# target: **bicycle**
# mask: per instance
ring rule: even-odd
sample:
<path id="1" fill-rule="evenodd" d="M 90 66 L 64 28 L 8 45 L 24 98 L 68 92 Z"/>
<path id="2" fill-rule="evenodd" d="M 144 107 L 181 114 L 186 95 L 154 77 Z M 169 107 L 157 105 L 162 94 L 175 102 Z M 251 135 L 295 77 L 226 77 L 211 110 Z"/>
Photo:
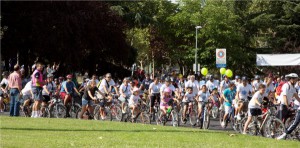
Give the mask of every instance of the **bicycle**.
<path id="1" fill-rule="evenodd" d="M 197 108 L 195 104 L 196 104 L 193 100 L 192 105 L 192 107 L 191 107 L 188 105 L 188 108 L 185 116 L 187 121 L 184 121 L 183 115 L 184 107 L 183 103 L 182 101 L 182 106 L 179 113 L 181 116 L 181 122 L 182 124 L 186 124 L 186 123 L 188 120 L 191 126 L 195 126 L 197 122 L 197 114 L 196 110 Z M 189 105 L 189 102 L 187 102 L 188 103 Z"/>
<path id="2" fill-rule="evenodd" d="M 235 118 L 234 119 L 235 112 L 234 114 L 235 110 L 234 107 L 232 107 L 228 114 L 226 119 L 224 128 L 227 128 L 228 124 L 231 123 L 231 127 L 236 131 Z M 224 107 L 220 112 L 220 118 L 219 120 L 221 125 L 222 125 L 223 119 L 225 114 Z"/>
<path id="3" fill-rule="evenodd" d="M 97 120 L 107 120 L 112 121 L 112 115 L 110 110 L 110 106 L 109 108 L 108 103 L 109 103 L 111 102 L 106 102 L 106 100 L 105 99 L 101 99 L 97 98 L 97 102 L 98 101 L 105 104 L 104 107 L 104 117 L 102 118 L 100 114 L 100 109 L 102 108 L 100 104 L 100 103 L 95 106 L 94 113 L 94 119 Z"/>
<path id="4" fill-rule="evenodd" d="M 210 112 L 211 112 L 211 117 L 214 119 L 218 118 L 219 114 L 219 111 L 218 102 L 214 102 L 216 103 L 213 103 L 213 106 Z"/>
<path id="5" fill-rule="evenodd" d="M 293 132 L 287 135 L 286 139 L 295 140 L 296 140 L 300 141 L 300 127 L 299 124 L 296 128 L 296 129 L 293 130 Z M 290 122 L 287 121 L 286 123 L 286 127 L 289 128 L 292 124 L 294 122 L 295 118 L 292 119 L 288 121 Z M 300 110 L 297 111 L 300 112 Z"/>
<path id="6" fill-rule="evenodd" d="M 200 103 L 202 103 L 202 112 L 201 117 L 199 123 L 200 121 L 200 128 L 201 130 L 204 126 L 204 129 L 208 129 L 210 124 L 210 116 L 208 110 L 208 106 L 210 102 L 201 102 L 203 101 L 199 102 Z"/>
<path id="7" fill-rule="evenodd" d="M 52 96 L 52 98 L 49 105 L 50 113 L 51 117 L 60 118 L 64 118 L 66 114 L 66 108 L 62 102 L 62 101 L 59 97 L 55 96 Z"/>
<path id="8" fill-rule="evenodd" d="M 276 109 L 275 108 L 276 105 L 268 105 L 268 109 L 263 115 L 255 116 L 251 117 L 253 118 L 251 123 L 249 124 L 247 133 L 248 133 L 251 135 L 261 135 L 265 137 L 272 138 L 278 137 L 279 136 L 285 132 L 285 126 L 283 122 L 275 116 Z M 244 125 L 247 119 L 245 117 L 241 122 L 240 129 L 244 129 Z"/>
<path id="9" fill-rule="evenodd" d="M 2 107 L 3 105 L 3 111 L 5 112 L 9 111 L 10 107 L 10 98 L 8 94 L 6 93 L 3 94 L 4 98 L 3 96 L 3 102 Z"/>
<path id="10" fill-rule="evenodd" d="M 171 113 L 165 113 L 167 114 L 161 117 L 161 115 L 161 114 L 162 113 L 160 109 L 157 114 L 158 116 L 157 121 L 157 125 L 162 124 L 164 127 L 168 121 L 171 121 L 171 125 L 174 127 L 178 127 L 180 124 L 179 116 L 178 112 L 177 105 L 176 103 L 172 103 L 172 108 L 170 112 Z M 160 116 L 161 118 L 161 121 L 159 118 Z"/>
<path id="11" fill-rule="evenodd" d="M 111 103 L 110 108 L 112 119 L 112 120 L 121 121 L 122 117 L 122 112 L 120 104 L 118 99 L 118 95 L 113 95 L 112 105 Z"/>
<path id="12" fill-rule="evenodd" d="M 69 107 L 69 111 L 66 115 L 66 117 L 76 118 L 76 114 L 79 108 L 80 110 L 81 106 L 81 105 L 75 102 L 75 101 L 74 97 L 71 96 L 69 97 L 72 97 L 71 102 L 72 103 L 68 102 L 66 106 L 67 111 Z"/>
<path id="13" fill-rule="evenodd" d="M 159 104 L 157 96 L 156 97 L 153 108 L 153 112 L 154 113 L 150 114 L 151 121 L 150 119 L 150 123 L 151 125 L 152 121 L 155 121 L 157 124 L 158 120 L 157 122 L 159 115 L 158 117 L 158 113 L 160 110 L 160 104 Z"/>

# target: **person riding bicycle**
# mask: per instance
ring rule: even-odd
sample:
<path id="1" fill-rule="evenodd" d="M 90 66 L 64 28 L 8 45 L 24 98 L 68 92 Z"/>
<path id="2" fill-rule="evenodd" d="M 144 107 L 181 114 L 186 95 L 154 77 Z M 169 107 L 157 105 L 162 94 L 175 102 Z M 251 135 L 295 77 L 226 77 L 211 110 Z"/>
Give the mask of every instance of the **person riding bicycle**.
<path id="1" fill-rule="evenodd" d="M 221 81 L 220 86 L 220 93 L 222 94 L 223 93 L 225 89 L 227 89 L 229 85 L 229 83 L 231 83 L 228 76 L 224 75 L 223 78 L 224 76 L 224 80 Z"/>
<path id="2" fill-rule="evenodd" d="M 172 109 L 173 101 L 173 99 L 171 94 L 172 92 L 170 88 L 165 88 L 164 91 L 160 104 L 161 115 L 160 115 L 159 119 L 161 120 L 162 117 L 166 115 L 169 116 L 166 114 L 170 114 L 170 113 Z"/>
<path id="3" fill-rule="evenodd" d="M 197 124 L 199 121 L 199 119 L 203 118 L 202 116 L 202 112 L 205 106 L 209 101 L 209 100 L 213 99 L 207 89 L 206 85 L 202 85 L 202 87 L 200 91 L 199 90 L 197 97 L 195 97 L 199 99 L 197 100 L 198 104 L 198 115 Z M 210 111 L 211 107 L 211 105 L 209 105 L 207 109 L 208 109 L 208 113 Z"/>
<path id="4" fill-rule="evenodd" d="M 139 104 L 138 104 L 141 99 L 139 95 L 139 93 L 140 89 L 136 87 L 133 88 L 133 93 L 130 97 L 128 105 L 131 110 L 132 116 L 132 120 L 134 120 L 140 112 L 139 108 Z"/>
<path id="5" fill-rule="evenodd" d="M 102 80 L 101 81 L 99 88 L 98 88 L 103 95 L 101 95 L 99 96 L 100 100 L 100 110 L 101 118 L 104 119 L 105 119 L 105 113 L 104 108 L 107 103 L 112 101 L 112 97 L 111 92 L 112 94 L 112 90 L 114 87 L 117 96 L 120 96 L 119 93 L 118 89 L 116 85 L 116 84 L 112 78 L 111 74 L 109 73 L 108 73 L 104 76 L 106 77 Z"/>
<path id="6" fill-rule="evenodd" d="M 151 83 L 149 87 L 149 91 L 148 89 L 150 96 L 150 115 L 153 115 L 153 108 L 155 103 L 155 99 L 160 105 L 160 89 L 162 85 L 159 83 L 159 79 L 160 78 L 156 77 L 154 78 L 154 82 Z"/>
<path id="7" fill-rule="evenodd" d="M 47 75 L 47 77 L 45 85 L 43 87 L 42 96 L 43 94 L 42 106 L 47 106 L 49 101 L 50 101 L 50 96 L 55 93 L 56 89 L 56 85 L 53 81 L 53 73 L 52 75 L 51 73 Z M 43 110 L 42 111 L 43 113 Z"/>
<path id="8" fill-rule="evenodd" d="M 264 98 L 267 97 L 266 92 L 265 94 L 266 88 L 267 87 L 263 84 L 260 84 L 258 88 L 258 91 L 256 91 L 249 103 L 248 108 L 248 118 L 246 122 L 244 127 L 243 132 L 242 134 L 246 134 L 247 129 L 249 124 L 250 124 L 251 121 L 253 116 L 258 116 L 262 114 L 262 112 L 261 108 Z"/>
<path id="9" fill-rule="evenodd" d="M 89 84 L 84 91 L 84 93 L 82 97 L 82 109 L 79 115 L 80 120 L 81 119 L 83 118 L 83 115 L 88 109 L 89 113 L 93 113 L 94 112 L 93 109 L 92 104 L 93 106 L 93 101 L 97 100 L 96 95 L 95 96 L 96 92 L 97 92 L 101 94 L 101 93 L 97 87 L 95 86 L 97 85 L 96 81 L 92 80 Z"/>
<path id="10" fill-rule="evenodd" d="M 195 76 L 194 75 L 190 75 L 190 80 L 188 80 L 185 84 L 185 88 L 186 90 L 189 86 L 190 87 L 194 90 L 191 91 L 193 91 L 193 95 L 196 96 L 198 93 L 199 88 L 199 84 L 197 80 L 195 80 Z"/>
<path id="11" fill-rule="evenodd" d="M 33 100 L 34 96 L 32 92 L 32 81 L 29 81 L 22 90 L 21 93 L 22 93 L 23 105 L 23 110 L 24 112 L 24 107 L 29 107 L 31 100 L 32 98 Z M 30 117 L 34 117 L 33 115 Z"/>
<path id="12" fill-rule="evenodd" d="M 235 80 L 233 80 L 233 84 L 234 83 L 236 87 L 240 84 L 241 84 L 241 79 L 239 75 L 236 75 L 235 78 Z"/>
<path id="13" fill-rule="evenodd" d="M 280 109 L 277 115 L 278 115 L 281 120 L 285 121 L 288 115 L 289 107 L 293 98 L 294 98 L 300 102 L 300 99 L 294 86 L 297 82 L 298 78 L 298 75 L 295 73 L 291 73 L 285 76 L 286 80 L 287 78 L 287 83 L 285 83 L 282 87 L 282 91 L 279 98 L 280 104 Z M 299 125 L 300 121 L 300 108 L 298 108 L 297 113 L 295 117 L 295 119 L 291 126 L 287 128 L 286 132 L 277 138 L 278 140 L 285 139 L 288 134 L 289 134 Z"/>
<path id="14" fill-rule="evenodd" d="M 260 76 L 259 75 L 255 75 L 254 81 L 252 83 L 253 88 L 255 92 L 258 91 L 260 83 L 261 84 L 262 84 L 264 83 L 260 80 Z"/>
<path id="15" fill-rule="evenodd" d="M 222 127 L 225 127 L 225 124 L 227 117 L 232 110 L 232 102 L 234 99 L 236 94 L 235 85 L 234 83 L 230 83 L 229 86 L 229 88 L 225 89 L 222 95 L 222 96 L 224 100 L 224 104 L 225 112 L 222 123 L 221 124 Z M 221 116 L 220 118 L 222 118 Z"/>
<path id="16" fill-rule="evenodd" d="M 120 92 L 119 93 L 121 94 L 119 98 L 118 98 L 122 103 L 121 107 L 122 109 L 122 113 L 125 114 L 126 112 L 125 107 L 125 103 L 127 102 L 131 95 L 131 85 L 129 85 L 130 80 L 127 76 L 127 78 L 124 78 L 123 82 L 120 87 L 119 90 Z"/>
<path id="17" fill-rule="evenodd" d="M 8 81 L 8 72 L 4 71 L 6 72 L 3 72 L 2 77 L 3 75 L 3 79 L 1 80 L 0 87 L 0 112 L 4 112 L 3 111 L 4 106 L 3 105 L 4 95 L 7 95 Z"/>
<path id="18" fill-rule="evenodd" d="M 145 78 L 141 83 L 140 88 L 140 90 L 144 90 L 148 91 L 149 89 L 149 87 L 152 82 L 151 78 L 150 80 L 150 76 L 151 75 L 147 74 L 146 73 Z"/>
<path id="19" fill-rule="evenodd" d="M 241 80 L 242 80 L 242 83 L 237 86 L 236 100 L 234 105 L 235 107 L 235 118 L 237 118 L 237 120 L 241 120 L 241 115 L 240 115 L 242 110 L 247 110 L 248 108 L 248 99 L 253 92 L 253 90 L 252 86 L 248 83 L 247 78 L 248 77 L 243 76 Z"/>
<path id="20" fill-rule="evenodd" d="M 63 82 L 62 82 L 61 86 L 60 95 L 61 99 L 64 101 L 64 105 L 65 105 L 67 109 L 66 113 L 66 117 L 70 117 L 69 111 L 70 109 L 67 104 L 71 102 L 72 101 L 72 97 L 75 95 L 75 91 L 79 96 L 80 94 L 77 89 L 75 84 L 72 80 L 72 75 L 70 74 L 66 76 L 67 80 Z"/>
<path id="21" fill-rule="evenodd" d="M 183 113 L 182 117 L 183 115 L 183 120 L 186 122 L 187 121 L 186 116 L 187 111 L 189 107 L 192 108 L 193 106 L 194 98 L 196 97 L 194 93 L 193 92 L 193 88 L 191 87 L 187 87 L 186 89 L 186 93 L 183 98 L 182 102 L 183 106 Z"/>
<path id="22" fill-rule="evenodd" d="M 162 96 L 163 95 L 163 91 L 167 88 L 169 88 L 172 92 L 172 94 L 170 95 L 175 96 L 176 88 L 171 84 L 171 80 L 170 77 L 166 77 L 165 79 L 165 83 L 161 86 L 160 91 L 160 95 Z"/>
<path id="23" fill-rule="evenodd" d="M 214 88 L 217 88 L 218 90 L 219 86 L 218 81 L 214 80 L 214 77 L 212 75 L 208 75 L 208 81 L 206 82 L 206 86 L 208 89 L 210 93 L 211 93 Z"/>

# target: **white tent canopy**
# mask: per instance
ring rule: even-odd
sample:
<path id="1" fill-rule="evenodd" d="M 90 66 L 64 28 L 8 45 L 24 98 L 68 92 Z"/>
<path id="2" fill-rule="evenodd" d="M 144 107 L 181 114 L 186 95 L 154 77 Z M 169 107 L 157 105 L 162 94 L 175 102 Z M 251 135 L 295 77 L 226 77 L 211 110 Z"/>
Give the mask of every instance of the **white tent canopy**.
<path id="1" fill-rule="evenodd" d="M 300 54 L 257 54 L 257 56 L 256 60 L 257 66 L 299 66 L 300 64 Z"/>

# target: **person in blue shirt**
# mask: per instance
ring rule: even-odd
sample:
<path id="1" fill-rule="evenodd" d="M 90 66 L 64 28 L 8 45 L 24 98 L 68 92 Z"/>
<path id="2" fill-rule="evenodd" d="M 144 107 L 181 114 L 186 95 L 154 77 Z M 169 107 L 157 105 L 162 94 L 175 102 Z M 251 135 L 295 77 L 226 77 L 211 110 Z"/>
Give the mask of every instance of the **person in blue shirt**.
<path id="1" fill-rule="evenodd" d="M 232 109 L 232 102 L 235 98 L 236 95 L 235 84 L 231 82 L 230 81 L 229 88 L 225 89 L 222 95 L 224 99 L 224 102 L 225 114 L 223 118 L 223 122 L 221 124 L 222 127 L 225 127 L 225 122 L 228 115 Z"/>

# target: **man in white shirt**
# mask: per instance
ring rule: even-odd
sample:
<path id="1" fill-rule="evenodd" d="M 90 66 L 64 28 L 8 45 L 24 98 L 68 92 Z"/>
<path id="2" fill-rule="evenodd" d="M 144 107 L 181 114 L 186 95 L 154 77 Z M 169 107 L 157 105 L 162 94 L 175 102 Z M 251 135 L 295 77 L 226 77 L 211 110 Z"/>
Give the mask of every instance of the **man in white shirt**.
<path id="1" fill-rule="evenodd" d="M 288 113 L 288 107 L 293 97 L 299 101 L 300 101 L 300 99 L 298 95 L 294 86 L 296 83 L 298 79 L 298 75 L 294 73 L 292 73 L 285 76 L 288 80 L 289 81 L 282 86 L 282 91 L 280 95 L 280 105 L 281 103 L 279 114 L 281 119 L 285 119 Z M 277 138 L 279 140 L 285 139 L 287 135 L 288 134 L 289 134 L 299 125 L 300 121 L 300 107 L 299 107 L 294 121 L 291 126 L 287 128 L 286 132 Z"/>
<path id="2" fill-rule="evenodd" d="M 222 80 L 220 86 L 220 91 L 222 95 L 223 93 L 223 91 L 229 87 L 230 80 L 229 79 L 227 76 L 224 76 L 224 80 Z"/>
<path id="3" fill-rule="evenodd" d="M 247 82 L 247 78 L 245 77 L 246 76 L 242 77 L 242 83 L 237 86 L 237 92 L 236 96 L 237 100 L 235 102 L 235 107 L 236 111 L 235 114 L 238 120 L 241 120 L 240 114 L 242 109 L 243 110 L 244 110 L 248 108 L 247 105 L 248 107 L 248 97 L 249 97 L 252 92 L 253 94 L 253 89 L 251 85 Z"/>
<path id="4" fill-rule="evenodd" d="M 185 83 L 185 89 L 188 89 L 186 88 L 191 87 L 193 92 L 193 94 L 195 97 L 198 93 L 199 88 L 199 84 L 197 80 L 195 80 L 195 76 L 193 75 L 191 75 L 190 78 L 190 80 Z"/>
<path id="5" fill-rule="evenodd" d="M 124 78 L 123 82 L 120 87 L 119 93 L 121 94 L 119 98 L 118 98 L 122 103 L 122 113 L 126 113 L 125 108 L 125 102 L 130 98 L 131 92 L 131 85 L 129 85 L 129 83 L 130 79 L 128 78 Z"/>
<path id="6" fill-rule="evenodd" d="M 105 96 L 100 96 L 100 99 L 105 99 L 103 98 L 108 97 L 109 101 L 110 100 L 112 99 L 112 95 L 111 97 L 110 94 L 112 90 L 113 86 L 114 88 L 115 89 L 118 96 L 119 96 L 119 92 L 113 79 L 112 78 L 110 73 L 107 73 L 105 77 L 101 82 L 99 87 L 100 93 L 101 91 L 104 95 L 105 93 Z"/>
<path id="7" fill-rule="evenodd" d="M 260 79 L 260 76 L 256 75 L 255 78 L 255 79 L 252 84 L 253 87 L 255 92 L 259 90 L 258 89 L 259 85 L 263 83 Z"/>
<path id="8" fill-rule="evenodd" d="M 207 87 L 210 93 L 211 93 L 214 88 L 218 88 L 217 89 L 219 88 L 218 82 L 215 80 L 214 79 L 212 75 L 209 75 L 208 78 L 209 79 L 206 83 L 206 87 Z"/>

